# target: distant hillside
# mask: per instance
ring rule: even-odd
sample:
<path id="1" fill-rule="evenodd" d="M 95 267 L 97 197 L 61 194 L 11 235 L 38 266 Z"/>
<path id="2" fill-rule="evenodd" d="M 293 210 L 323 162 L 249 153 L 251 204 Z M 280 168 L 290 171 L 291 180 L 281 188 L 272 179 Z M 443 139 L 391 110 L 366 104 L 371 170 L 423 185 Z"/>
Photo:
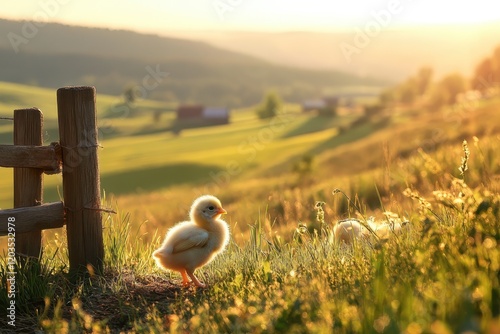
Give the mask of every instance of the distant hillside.
<path id="1" fill-rule="evenodd" d="M 187 32 L 181 35 L 185 38 L 204 40 L 215 46 L 251 55 L 271 62 L 304 68 L 340 70 L 361 75 L 375 76 L 391 80 L 400 81 L 412 74 L 416 68 L 423 66 L 432 66 L 437 76 L 456 71 L 469 75 L 480 59 L 496 45 L 500 44 L 500 22 L 471 25 L 439 25 L 427 27 L 386 27 L 377 35 L 369 38 L 366 46 L 360 48 L 358 53 L 353 53 L 349 63 L 339 47 L 343 42 L 356 47 L 354 40 L 359 30 L 352 29 L 335 32 L 280 32 L 276 33 L 256 32 Z"/>
<path id="2" fill-rule="evenodd" d="M 87 84 L 96 86 L 99 92 L 110 94 L 121 94 L 126 87 L 136 86 L 136 91 L 150 98 L 182 102 L 195 101 L 210 104 L 237 106 L 252 104 L 260 100 L 264 91 L 273 87 L 289 101 L 296 101 L 350 86 L 382 86 L 389 83 L 385 80 L 361 77 L 344 72 L 300 69 L 273 64 L 245 55 L 212 47 L 206 43 L 134 33 L 135 32 L 68 26 L 50 23 L 38 29 L 37 33 L 24 44 L 19 44 L 19 52 L 15 52 L 8 38 L 9 32 L 22 36 L 22 27 L 27 22 L 0 20 L 0 31 L 5 32 L 0 37 L 0 61 L 2 65 L 0 80 L 55 88 L 66 85 L 78 85 Z M 155 84 L 150 72 L 161 72 L 159 85 Z"/>
<path id="3" fill-rule="evenodd" d="M 56 54 L 77 54 L 98 57 L 110 57 L 114 59 L 136 59 L 150 62 L 167 61 L 179 59 L 219 64 L 232 63 L 246 64 L 260 62 L 255 58 L 230 51 L 215 48 L 205 43 L 173 38 L 167 38 L 154 35 L 146 35 L 130 31 L 90 28 L 64 25 L 56 23 L 50 23 L 38 29 L 39 30 L 33 38 L 28 38 L 29 42 L 19 46 L 20 51 L 31 53 Z M 22 36 L 22 27 L 26 22 L 0 19 L 0 31 L 12 32 Z M 12 46 L 7 37 L 7 33 L 3 33 L 0 39 L 0 48 L 12 50 Z"/>

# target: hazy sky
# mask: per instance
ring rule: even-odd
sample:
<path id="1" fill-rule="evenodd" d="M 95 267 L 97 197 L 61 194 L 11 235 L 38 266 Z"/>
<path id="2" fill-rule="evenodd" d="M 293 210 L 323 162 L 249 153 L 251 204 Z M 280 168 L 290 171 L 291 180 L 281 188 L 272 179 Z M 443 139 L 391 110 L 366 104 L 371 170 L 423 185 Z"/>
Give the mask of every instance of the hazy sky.
<path id="1" fill-rule="evenodd" d="M 496 10 L 497 1 L 476 0 L 472 1 L 434 0 L 374 0 L 370 1 L 350 0 L 339 1 L 331 0 L 153 0 L 52 0 L 20 1 L 0 0 L 1 7 L 0 16 L 5 18 L 45 20 L 71 24 L 116 28 L 123 28 L 140 31 L 155 32 L 161 34 L 178 31 L 195 30 L 254 30 L 269 31 L 326 30 L 357 27 L 362 28 L 377 15 L 390 26 L 449 23 L 475 23 L 493 21 L 500 21 L 500 11 Z"/>

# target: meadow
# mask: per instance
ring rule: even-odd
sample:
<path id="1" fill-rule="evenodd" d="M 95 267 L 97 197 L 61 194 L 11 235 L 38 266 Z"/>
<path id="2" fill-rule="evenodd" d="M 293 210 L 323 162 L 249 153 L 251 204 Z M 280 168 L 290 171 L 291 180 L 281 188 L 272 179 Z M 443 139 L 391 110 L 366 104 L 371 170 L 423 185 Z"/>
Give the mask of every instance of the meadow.
<path id="1" fill-rule="evenodd" d="M 104 231 L 106 255 L 104 275 L 73 281 L 68 278 L 64 229 L 44 232 L 44 254 L 40 263 L 30 261 L 17 268 L 17 327 L 29 332 L 36 328 L 49 333 L 113 332 L 170 333 L 439 333 L 474 332 L 495 333 L 500 331 L 500 199 L 499 118 L 500 98 L 480 101 L 473 108 L 458 105 L 438 111 L 400 109 L 363 120 L 361 114 L 340 115 L 334 118 L 305 115 L 294 105 L 287 105 L 275 120 L 258 120 L 252 109 L 233 111 L 231 125 L 182 130 L 177 136 L 169 131 L 174 121 L 172 112 L 165 111 L 156 123 L 150 113 L 166 107 L 155 101 L 141 101 L 124 117 L 112 113 L 120 98 L 98 95 L 103 206 L 113 208 L 118 214 L 106 214 Z M 209 285 L 209 289 L 181 288 L 179 275 L 158 270 L 150 256 L 170 225 L 185 218 L 192 199 L 207 191 L 221 198 L 233 236 L 227 251 L 197 273 Z M 409 221 L 403 232 L 386 240 L 374 238 L 349 247 L 335 243 L 331 233 L 335 221 L 352 216 L 366 222 L 372 215 L 378 222 L 396 217 Z M 35 105 L 44 111 L 48 143 L 55 138 L 55 92 L 1 83 L 0 91 L 8 97 L 0 108 L 2 118 L 21 106 Z M 0 207 L 10 207 L 10 171 L 0 170 Z M 58 176 L 45 177 L 45 201 L 58 199 Z M 0 139 L 7 144 L 10 124 L 0 124 Z M 0 308 L 7 306 L 6 284 L 0 286 Z M 1 266 L 0 279 L 5 282 L 6 268 Z M 0 318 L 0 325 L 6 329 L 6 317 Z"/>

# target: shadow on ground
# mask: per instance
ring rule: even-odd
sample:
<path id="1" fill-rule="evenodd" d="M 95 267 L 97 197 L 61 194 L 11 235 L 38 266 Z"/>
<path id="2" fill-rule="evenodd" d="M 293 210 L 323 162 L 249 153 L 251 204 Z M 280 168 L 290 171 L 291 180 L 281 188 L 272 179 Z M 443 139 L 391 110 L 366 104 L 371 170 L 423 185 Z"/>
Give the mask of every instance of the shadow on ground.
<path id="1" fill-rule="evenodd" d="M 312 133 L 334 128 L 342 125 L 346 125 L 349 121 L 344 118 L 321 116 L 316 116 L 308 119 L 297 127 L 289 131 L 282 136 L 282 138 L 288 138 Z"/>
<path id="2" fill-rule="evenodd" d="M 193 286 L 184 289 L 179 281 L 173 282 L 166 277 L 157 275 L 137 276 L 130 270 L 124 270 L 119 273 L 115 272 L 106 272 L 103 277 L 74 285 L 68 281 L 64 274 L 58 274 L 50 276 L 53 281 L 61 286 L 57 296 L 46 297 L 45 306 L 43 298 L 37 298 L 26 306 L 28 310 L 20 311 L 16 314 L 15 331 L 9 331 L 10 326 L 7 325 L 8 317 L 0 317 L 0 333 L 42 333 L 40 327 L 48 327 L 50 333 L 59 332 L 64 320 L 74 326 L 78 324 L 81 328 L 72 328 L 71 333 L 84 332 L 84 323 L 74 311 L 73 303 L 77 301 L 82 311 L 91 316 L 93 321 L 109 328 L 111 333 L 121 333 L 133 330 L 134 320 L 141 320 L 147 322 L 151 316 L 150 312 L 154 306 L 158 312 L 158 316 L 165 322 L 159 324 L 168 329 L 169 323 L 170 305 L 182 297 L 195 296 L 205 293 L 205 289 L 198 289 Z M 120 289 L 116 290 L 110 289 L 108 283 L 103 282 L 113 282 Z M 43 314 L 35 314 L 35 308 Z M 49 299 L 52 303 L 47 303 Z"/>
<path id="3" fill-rule="evenodd" d="M 174 302 L 182 295 L 196 294 L 203 293 L 203 290 L 192 287 L 188 289 L 182 288 L 182 285 L 173 283 L 165 277 L 152 276 L 138 277 L 132 272 L 127 270 L 118 274 L 108 274 L 107 281 L 111 280 L 115 278 L 119 275 L 125 288 L 119 293 L 114 293 L 110 291 L 105 291 L 97 286 L 83 301 L 85 311 L 98 321 L 105 321 L 107 326 L 113 331 L 120 332 L 124 330 L 130 330 L 131 319 L 147 319 L 151 307 L 155 306 L 164 320 L 165 327 L 168 327 L 168 314 L 171 313 L 169 305 Z"/>
<path id="4" fill-rule="evenodd" d="M 140 192 L 149 192 L 180 184 L 190 184 L 194 185 L 209 181 L 211 173 L 216 173 L 222 169 L 218 166 L 211 165 L 184 163 L 163 166 L 151 167 L 146 167 L 142 169 L 119 172 L 111 174 L 101 174 L 101 188 L 108 193 L 119 195 Z M 44 189 L 44 198 L 46 202 L 60 199 L 56 186 Z M 62 188 L 58 191 L 62 192 Z"/>

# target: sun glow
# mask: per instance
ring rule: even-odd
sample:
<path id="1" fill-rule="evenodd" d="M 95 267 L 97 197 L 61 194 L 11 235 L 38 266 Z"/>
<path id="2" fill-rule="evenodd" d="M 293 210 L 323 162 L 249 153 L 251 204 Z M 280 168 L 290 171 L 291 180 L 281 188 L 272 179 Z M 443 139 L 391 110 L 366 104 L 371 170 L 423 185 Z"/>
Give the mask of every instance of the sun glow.
<path id="1" fill-rule="evenodd" d="M 206 2 L 151 0 L 146 2 L 137 0 L 121 1 L 111 0 L 106 2 L 91 0 L 85 2 L 54 0 L 45 0 L 37 3 L 11 2 L 2 8 L 2 17 L 14 19 L 55 21 L 70 24 L 128 29 L 141 31 L 156 32 L 187 30 L 258 30 L 262 31 L 321 30 L 349 29 L 356 26 L 362 26 L 373 18 L 373 14 L 392 8 L 396 9 L 389 23 L 391 27 L 420 25 L 451 24 L 475 24 L 493 21 L 500 21 L 500 12 L 494 8 L 495 3 L 483 0 L 477 0 L 473 2 L 458 2 L 449 0 L 436 2 L 428 0 L 413 1 L 409 0 L 382 0 L 366 1 L 356 0 L 342 3 L 320 0 L 299 1 L 295 0 L 277 0 L 272 2 L 265 0 L 211 0 Z"/>

